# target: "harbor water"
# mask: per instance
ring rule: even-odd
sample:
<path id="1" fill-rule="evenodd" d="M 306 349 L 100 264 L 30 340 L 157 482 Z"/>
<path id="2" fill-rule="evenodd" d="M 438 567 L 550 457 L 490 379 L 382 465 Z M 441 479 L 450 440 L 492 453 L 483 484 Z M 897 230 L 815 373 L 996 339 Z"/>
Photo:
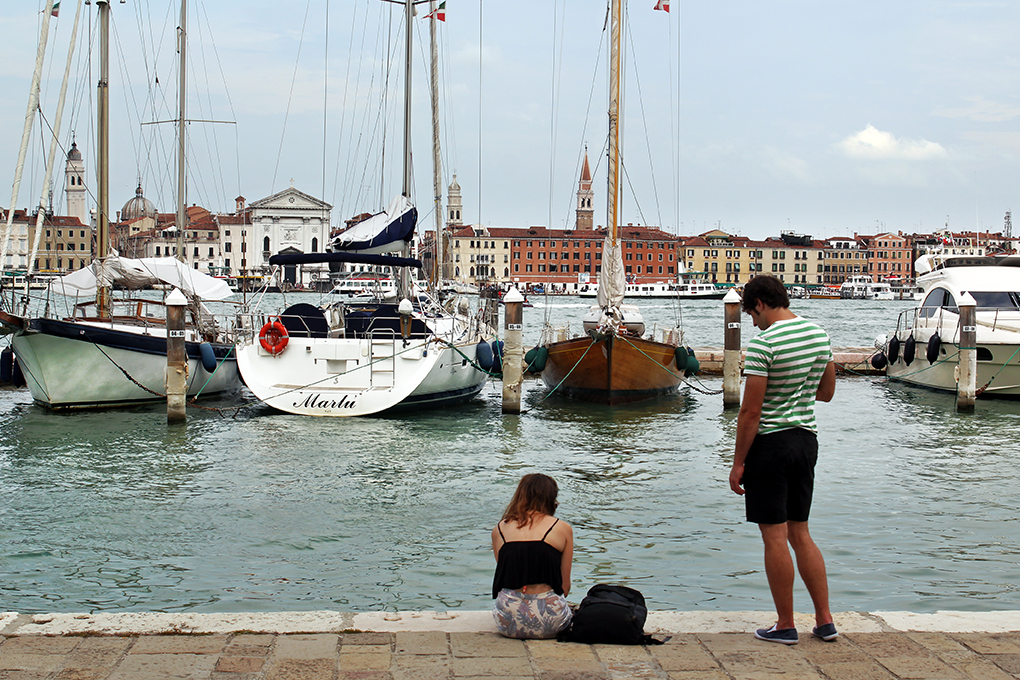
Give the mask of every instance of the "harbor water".
<path id="1" fill-rule="evenodd" d="M 722 409 L 721 378 L 706 376 L 667 399 L 612 409 L 549 396 L 539 381 L 526 382 L 522 415 L 502 415 L 499 382 L 490 383 L 479 398 L 456 409 L 357 419 L 308 418 L 281 414 L 258 404 L 248 392 L 209 404 L 223 411 L 190 409 L 186 426 L 167 426 L 165 405 L 59 416 L 32 404 L 27 390 L 0 390 L 0 610 L 26 613 L 118 611 L 266 612 L 300 610 L 435 610 L 488 608 L 493 565 L 489 534 L 522 474 L 536 470 L 553 475 L 561 485 L 559 513 L 576 530 L 572 601 L 596 582 L 626 583 L 643 591 L 652 609 L 735 611 L 771 609 L 757 528 L 743 521 L 743 501 L 727 488 L 737 412 Z M 817 406 L 821 448 L 811 529 L 827 560 L 834 611 L 1019 610 L 1020 601 L 1020 511 L 1014 490 L 1020 487 L 1020 402 L 980 400 L 973 414 L 956 414 L 953 395 L 911 388 L 874 377 L 840 378 L 833 402 Z M 803 300 L 792 308 L 828 328 L 835 346 L 870 346 L 911 303 Z M 722 302 L 700 301 L 683 305 L 683 323 L 690 346 L 723 346 Z M 585 301 L 550 296 L 524 311 L 528 342 L 535 342 L 542 319 L 578 325 Z M 649 324 L 671 326 L 674 312 L 667 301 L 641 301 Z M 806 593 L 798 582 L 797 610 L 810 611 Z M 745 321 L 744 345 L 755 330 Z"/>

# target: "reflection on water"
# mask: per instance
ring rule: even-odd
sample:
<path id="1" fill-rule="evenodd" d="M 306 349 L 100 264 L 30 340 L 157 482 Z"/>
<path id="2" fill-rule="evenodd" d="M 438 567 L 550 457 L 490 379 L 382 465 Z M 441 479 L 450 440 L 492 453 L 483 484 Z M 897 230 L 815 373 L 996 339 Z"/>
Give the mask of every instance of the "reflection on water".
<path id="1" fill-rule="evenodd" d="M 304 418 L 275 413 L 241 397 L 228 404 L 243 407 L 237 418 L 191 410 L 187 426 L 167 428 L 164 408 L 154 406 L 115 412 L 55 416 L 32 405 L 25 391 L 0 391 L 0 595 L 4 610 L 31 612 L 99 610 L 236 611 L 487 608 L 493 565 L 488 536 L 523 472 L 545 471 L 561 483 L 560 515 L 576 527 L 575 597 L 597 581 L 627 582 L 642 590 L 653 608 L 742 610 L 770 608 L 757 529 L 743 521 L 743 502 L 727 488 L 737 411 L 721 409 L 721 397 L 685 389 L 671 399 L 613 409 L 561 399 L 528 380 L 523 395 L 524 415 L 502 416 L 498 383 L 462 409 L 362 419 Z M 1020 540 L 1014 490 L 1020 483 L 1020 456 L 1013 440 L 1020 420 L 1020 402 L 980 401 L 974 414 L 956 414 L 953 396 L 870 378 L 840 379 L 835 400 L 818 408 L 821 450 L 812 528 L 827 558 L 834 609 L 841 610 L 1020 609 Z M 685 324 L 719 313 L 705 301 L 703 312 L 685 307 Z M 807 595 L 798 589 L 798 608 L 808 609 Z M 720 389 L 720 379 L 705 378 L 706 388 Z"/>

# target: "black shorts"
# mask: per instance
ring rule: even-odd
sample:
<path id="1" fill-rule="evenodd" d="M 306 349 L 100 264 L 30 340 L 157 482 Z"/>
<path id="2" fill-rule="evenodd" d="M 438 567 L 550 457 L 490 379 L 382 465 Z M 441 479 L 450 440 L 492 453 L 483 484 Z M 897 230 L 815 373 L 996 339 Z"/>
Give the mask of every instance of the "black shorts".
<path id="1" fill-rule="evenodd" d="M 807 521 L 812 500 L 815 464 L 817 460 L 818 447 L 816 434 L 802 428 L 792 428 L 771 433 L 756 435 L 746 457 L 743 478 L 747 521 L 760 524 L 781 524 L 790 521 Z"/>

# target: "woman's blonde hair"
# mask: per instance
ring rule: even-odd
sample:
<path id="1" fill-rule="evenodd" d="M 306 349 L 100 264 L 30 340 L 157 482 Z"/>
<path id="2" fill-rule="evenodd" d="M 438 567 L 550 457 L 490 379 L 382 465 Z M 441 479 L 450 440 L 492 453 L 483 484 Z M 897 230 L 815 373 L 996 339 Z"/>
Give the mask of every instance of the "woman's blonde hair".
<path id="1" fill-rule="evenodd" d="M 558 486 L 554 479 L 544 474 L 538 473 L 533 473 L 522 476 L 514 495 L 503 514 L 502 521 L 516 521 L 518 528 L 532 523 L 534 513 L 541 513 L 552 516 L 555 512 L 557 505 Z"/>

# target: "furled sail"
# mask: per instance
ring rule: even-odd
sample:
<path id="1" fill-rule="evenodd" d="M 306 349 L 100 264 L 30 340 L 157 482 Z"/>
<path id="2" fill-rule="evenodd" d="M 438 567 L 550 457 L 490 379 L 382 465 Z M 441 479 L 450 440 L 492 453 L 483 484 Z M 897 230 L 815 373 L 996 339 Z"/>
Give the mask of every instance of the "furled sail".
<path id="1" fill-rule="evenodd" d="M 397 195 L 386 209 L 356 224 L 333 237 L 329 244 L 330 251 L 356 251 L 367 254 L 381 254 L 401 251 L 413 237 L 417 219 L 417 210 L 405 195 Z"/>
<path id="2" fill-rule="evenodd" d="M 611 320 L 614 327 L 618 325 L 622 319 L 620 308 L 624 299 L 626 287 L 626 278 L 622 258 L 622 249 L 619 243 L 614 243 L 608 235 L 604 242 L 602 265 L 598 278 L 599 287 L 597 293 L 597 301 L 603 312 L 600 325 L 604 325 Z"/>
<path id="3" fill-rule="evenodd" d="M 137 289 L 159 284 L 168 284 L 203 300 L 225 300 L 234 294 L 224 280 L 215 278 L 189 267 L 184 263 L 172 257 L 135 259 L 109 255 L 102 266 L 97 260 L 89 266 L 54 280 L 50 285 L 50 292 L 71 297 L 95 296 L 100 277 L 108 285 L 112 284 L 127 289 Z"/>

